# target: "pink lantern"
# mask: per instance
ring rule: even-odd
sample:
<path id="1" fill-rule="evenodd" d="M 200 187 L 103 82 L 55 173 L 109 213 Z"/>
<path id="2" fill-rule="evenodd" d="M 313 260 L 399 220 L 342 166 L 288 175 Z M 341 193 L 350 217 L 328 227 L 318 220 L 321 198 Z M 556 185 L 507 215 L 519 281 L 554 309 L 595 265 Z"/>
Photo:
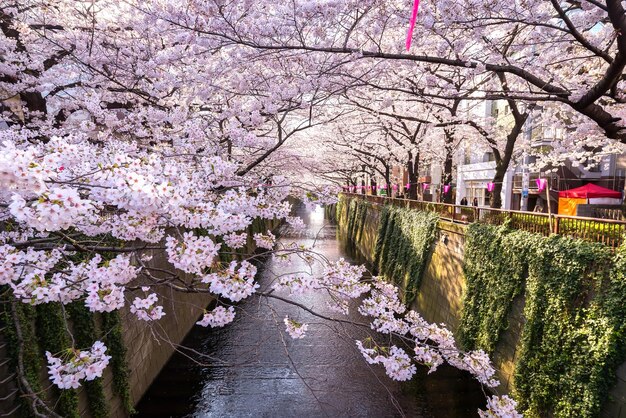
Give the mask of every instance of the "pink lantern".
<path id="1" fill-rule="evenodd" d="M 405 44 L 407 52 L 410 49 L 414 28 L 415 26 L 418 13 L 419 4 L 419 0 L 414 0 L 411 19 L 410 20 L 410 24 Z"/>
<path id="2" fill-rule="evenodd" d="M 394 191 L 398 189 L 398 185 L 397 184 L 393 184 L 393 186 L 392 187 Z"/>
<path id="3" fill-rule="evenodd" d="M 422 183 L 422 186 L 424 191 L 429 187 L 429 183 Z"/>
<path id="4" fill-rule="evenodd" d="M 487 183 L 487 189 L 489 192 L 493 192 L 495 189 L 495 184 L 494 182 L 491 182 Z"/>
<path id="5" fill-rule="evenodd" d="M 410 188 L 410 183 L 407 183 L 405 187 L 408 191 Z"/>
<path id="6" fill-rule="evenodd" d="M 538 188 L 538 192 L 542 192 L 546 187 L 547 185 L 547 180 L 545 179 L 539 178 L 535 180 Z"/>
<path id="7" fill-rule="evenodd" d="M 447 184 L 445 186 L 444 184 L 443 191 L 444 189 L 444 194 L 446 194 L 450 191 L 451 185 Z"/>

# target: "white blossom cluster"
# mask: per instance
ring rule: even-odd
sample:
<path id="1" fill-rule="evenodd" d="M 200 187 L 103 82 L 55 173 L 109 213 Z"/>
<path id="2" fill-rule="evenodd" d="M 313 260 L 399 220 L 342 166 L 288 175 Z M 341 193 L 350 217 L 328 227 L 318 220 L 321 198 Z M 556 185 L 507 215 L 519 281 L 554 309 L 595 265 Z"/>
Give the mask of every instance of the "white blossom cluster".
<path id="1" fill-rule="evenodd" d="M 517 402 L 508 396 L 507 395 L 497 396 L 493 395 L 487 399 L 487 411 L 479 411 L 479 416 L 482 418 L 521 418 L 524 416 L 516 411 Z"/>
<path id="2" fill-rule="evenodd" d="M 130 308 L 131 313 L 135 314 L 140 320 L 147 321 L 152 321 L 157 320 L 163 317 L 165 313 L 162 306 L 156 304 L 158 301 L 158 297 L 156 293 L 152 293 L 145 298 L 135 297 L 134 301 Z M 144 292 L 148 289 L 144 288 Z"/>
<path id="3" fill-rule="evenodd" d="M 308 324 L 301 323 L 297 321 L 293 320 L 286 316 L 283 321 L 286 326 L 285 331 L 294 339 L 301 339 L 305 337 L 305 334 L 308 329 Z"/>
<path id="4" fill-rule="evenodd" d="M 256 233 L 252 236 L 257 247 L 266 249 L 270 250 L 274 249 L 276 238 L 270 231 L 265 234 Z"/>
<path id="5" fill-rule="evenodd" d="M 82 351 L 74 349 L 70 349 L 63 355 L 59 358 L 54 356 L 49 352 L 46 353 L 50 378 L 55 385 L 62 389 L 74 389 L 80 387 L 80 380 L 85 380 L 90 381 L 102 376 L 103 371 L 107 366 L 111 357 L 105 354 L 107 348 L 102 342 L 96 341 L 90 349 Z"/>
<path id="6" fill-rule="evenodd" d="M 392 334 L 398 337 L 412 340 L 415 346 L 412 360 L 429 367 L 429 373 L 435 371 L 437 367 L 446 362 L 460 369 L 470 372 L 480 382 L 489 387 L 496 387 L 499 383 L 494 377 L 495 371 L 486 353 L 481 350 L 464 353 L 457 347 L 452 333 L 443 326 L 428 323 L 416 312 L 411 310 L 407 311 L 400 301 L 397 290 L 394 286 L 379 279 L 375 278 L 369 298 L 364 299 L 358 310 L 362 315 L 373 317 L 371 328 L 384 334 Z M 383 363 L 393 379 L 400 376 L 405 380 L 411 370 L 405 362 L 405 352 L 397 347 L 390 350 L 396 355 L 384 355 L 377 346 L 371 347 L 366 347 L 360 342 L 356 343 L 368 362 Z M 392 367 L 389 363 L 399 363 Z"/>
<path id="7" fill-rule="evenodd" d="M 201 320 L 195 323 L 204 327 L 210 326 L 211 327 L 222 327 L 230 323 L 234 320 L 235 316 L 235 312 L 234 307 L 231 306 L 227 309 L 222 306 L 219 306 L 209 312 L 206 312 Z"/>
<path id="8" fill-rule="evenodd" d="M 254 280 L 257 270 L 255 266 L 246 261 L 238 262 L 233 260 L 226 269 L 223 269 L 215 273 L 211 273 L 201 278 L 202 283 L 209 284 L 209 290 L 214 294 L 222 296 L 232 301 L 237 302 L 246 298 L 253 294 L 259 286 Z"/>
<path id="9" fill-rule="evenodd" d="M 208 237 L 196 236 L 191 232 L 184 232 L 182 242 L 171 236 L 166 237 L 166 249 L 169 260 L 176 268 L 189 273 L 201 274 L 205 269 L 213 264 L 213 260 L 218 254 L 221 245 L 215 243 Z"/>

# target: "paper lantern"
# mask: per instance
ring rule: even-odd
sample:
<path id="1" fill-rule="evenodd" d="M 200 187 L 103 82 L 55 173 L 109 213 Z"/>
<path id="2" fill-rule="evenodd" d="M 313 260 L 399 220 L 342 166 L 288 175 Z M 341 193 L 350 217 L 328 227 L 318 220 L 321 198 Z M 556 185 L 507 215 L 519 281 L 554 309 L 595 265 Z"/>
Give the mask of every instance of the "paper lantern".
<path id="1" fill-rule="evenodd" d="M 537 189 L 538 187 L 538 192 L 542 192 L 546 187 L 547 185 L 547 181 L 546 179 L 538 178 L 537 180 L 536 178 Z"/>
<path id="2" fill-rule="evenodd" d="M 444 189 L 444 194 L 446 194 L 450 191 L 451 185 L 447 184 L 445 186 L 444 184 L 443 191 Z"/>
<path id="3" fill-rule="evenodd" d="M 489 192 L 493 192 L 495 189 L 495 183 L 491 182 L 487 183 L 487 189 Z"/>
<path id="4" fill-rule="evenodd" d="M 429 183 L 422 183 L 422 186 L 424 191 L 429 187 Z"/>
<path id="5" fill-rule="evenodd" d="M 408 191 L 410 188 L 410 183 L 407 183 L 405 186 L 405 187 Z"/>
<path id="6" fill-rule="evenodd" d="M 393 186 L 392 187 L 394 191 L 398 189 L 398 185 L 397 184 L 393 184 Z"/>

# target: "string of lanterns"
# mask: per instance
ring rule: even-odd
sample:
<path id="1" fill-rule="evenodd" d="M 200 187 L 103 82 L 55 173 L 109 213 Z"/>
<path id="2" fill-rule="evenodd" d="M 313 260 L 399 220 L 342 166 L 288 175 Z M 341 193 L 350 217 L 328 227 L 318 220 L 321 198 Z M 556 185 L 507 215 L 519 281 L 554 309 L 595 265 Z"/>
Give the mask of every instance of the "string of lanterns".
<path id="1" fill-rule="evenodd" d="M 358 186 L 343 186 L 343 191 L 351 191 L 351 192 L 359 190 L 373 191 L 386 189 L 388 187 L 384 185 L 372 186 L 367 186 L 362 185 Z M 541 178 L 537 178 L 536 181 L 537 186 L 537 190 L 539 193 L 546 189 L 547 185 L 547 179 Z M 421 184 L 424 192 L 430 187 L 430 183 L 407 183 L 404 187 L 409 191 L 411 184 L 417 185 Z M 496 182 L 488 182 L 486 186 L 488 192 L 492 193 L 495 189 Z M 443 187 L 443 193 L 446 194 L 450 191 L 451 185 L 446 183 Z M 399 187 L 398 183 L 391 185 L 391 190 L 397 191 Z"/>

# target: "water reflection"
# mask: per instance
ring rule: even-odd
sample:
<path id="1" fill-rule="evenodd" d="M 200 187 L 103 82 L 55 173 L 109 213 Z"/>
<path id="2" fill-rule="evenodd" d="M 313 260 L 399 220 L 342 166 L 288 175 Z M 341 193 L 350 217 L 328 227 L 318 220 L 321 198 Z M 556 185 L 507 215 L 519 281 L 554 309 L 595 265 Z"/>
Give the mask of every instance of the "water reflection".
<path id="1" fill-rule="evenodd" d="M 201 359 L 203 366 L 179 354 L 173 356 L 138 406 L 139 417 L 335 417 L 339 416 L 370 417 L 461 417 L 474 416 L 482 401 L 479 387 L 460 372 L 447 368 L 427 377 L 423 369 L 411 383 L 400 384 L 387 378 L 380 367 L 367 365 L 354 345 L 355 339 L 363 338 L 369 331 L 355 326 L 327 322 L 282 301 L 253 298 L 241 304 L 236 322 L 222 329 L 214 330 L 195 327 L 183 344 L 208 356 Z M 284 227 L 281 240 L 315 246 L 315 250 L 331 260 L 346 256 L 345 244 L 336 239 L 336 229 L 325 221 L 322 207 L 309 212 L 300 207 L 299 214 L 307 224 L 306 230 L 299 231 Z M 276 275 L 310 269 L 304 261 L 296 259 L 290 267 L 284 267 L 268 262 L 260 278 L 263 287 L 268 287 Z M 283 318 L 287 316 L 310 325 L 305 340 L 292 340 L 284 331 Z M 315 294 L 295 299 L 322 314 L 335 316 L 326 306 L 325 296 Z M 352 313 L 351 320 L 363 322 L 358 314 Z"/>

